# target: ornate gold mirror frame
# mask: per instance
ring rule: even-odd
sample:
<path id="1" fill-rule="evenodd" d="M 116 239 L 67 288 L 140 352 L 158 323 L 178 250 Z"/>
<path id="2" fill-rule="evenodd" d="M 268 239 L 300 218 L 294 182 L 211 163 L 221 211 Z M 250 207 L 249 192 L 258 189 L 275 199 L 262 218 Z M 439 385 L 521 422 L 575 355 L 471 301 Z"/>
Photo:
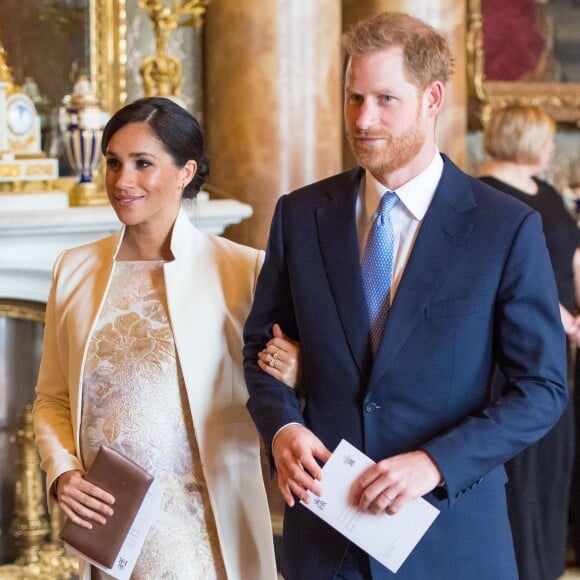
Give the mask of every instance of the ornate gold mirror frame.
<path id="1" fill-rule="evenodd" d="M 90 38 L 91 74 L 102 108 L 111 114 L 125 104 L 127 98 L 126 83 L 127 52 L 126 45 L 126 5 L 125 0 L 90 0 Z"/>
<path id="2" fill-rule="evenodd" d="M 483 47 L 481 0 L 467 0 L 467 60 L 468 82 L 470 94 L 470 124 L 473 129 L 485 124 L 493 110 L 509 104 L 531 104 L 542 107 L 560 123 L 580 126 L 580 83 L 516 81 L 489 81 L 484 78 L 484 61 L 485 57 Z"/>

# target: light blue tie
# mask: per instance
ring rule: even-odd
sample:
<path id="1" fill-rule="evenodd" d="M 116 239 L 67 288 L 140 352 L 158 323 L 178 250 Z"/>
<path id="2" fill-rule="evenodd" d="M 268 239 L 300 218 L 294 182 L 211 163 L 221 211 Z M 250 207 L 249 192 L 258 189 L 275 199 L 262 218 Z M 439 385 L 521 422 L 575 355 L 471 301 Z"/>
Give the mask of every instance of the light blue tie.
<path id="1" fill-rule="evenodd" d="M 388 191 L 383 194 L 372 226 L 366 243 L 361 264 L 363 287 L 366 298 L 370 324 L 370 332 L 373 355 L 377 353 L 388 317 L 390 308 L 390 293 L 392 277 L 394 250 L 394 236 L 390 213 L 399 200 L 398 196 L 393 192 Z"/>

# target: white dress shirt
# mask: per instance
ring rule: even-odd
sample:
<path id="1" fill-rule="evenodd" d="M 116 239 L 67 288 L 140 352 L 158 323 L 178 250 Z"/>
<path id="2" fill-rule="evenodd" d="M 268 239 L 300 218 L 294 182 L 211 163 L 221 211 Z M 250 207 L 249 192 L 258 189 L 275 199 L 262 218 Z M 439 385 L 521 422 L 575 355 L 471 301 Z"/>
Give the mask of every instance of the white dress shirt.
<path id="1" fill-rule="evenodd" d="M 427 168 L 395 191 L 400 200 L 391 211 L 390 216 L 393 227 L 394 243 L 393 273 L 391 291 L 391 303 L 395 295 L 424 218 L 434 195 L 443 171 L 443 161 L 437 149 L 434 158 Z M 384 186 L 371 175 L 368 169 L 361 180 L 360 188 L 356 206 L 356 219 L 361 261 L 366 243 L 373 221 L 377 218 L 376 212 L 382 196 L 387 190 Z"/>

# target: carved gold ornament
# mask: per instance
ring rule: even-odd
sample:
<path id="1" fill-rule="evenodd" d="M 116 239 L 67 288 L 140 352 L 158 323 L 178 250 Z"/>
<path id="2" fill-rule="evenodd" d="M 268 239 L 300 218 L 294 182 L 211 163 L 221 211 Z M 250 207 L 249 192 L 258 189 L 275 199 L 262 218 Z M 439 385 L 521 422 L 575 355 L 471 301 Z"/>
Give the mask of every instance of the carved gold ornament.
<path id="1" fill-rule="evenodd" d="M 153 23 L 156 46 L 155 56 L 144 57 L 140 68 L 146 96 L 180 96 L 182 79 L 182 64 L 180 59 L 167 54 L 169 39 L 174 30 L 179 26 L 192 26 L 198 29 L 203 23 L 203 17 L 210 0 L 174 0 L 173 5 L 168 7 L 163 0 L 139 0 L 139 7 L 146 11 Z"/>
<path id="2" fill-rule="evenodd" d="M 20 426 L 15 437 L 15 443 L 20 449 L 21 456 L 15 490 L 15 517 L 11 526 L 11 532 L 17 544 L 18 556 L 14 564 L 0 566 L 0 580 L 20 580 L 43 579 L 66 580 L 79 571 L 77 558 L 65 555 L 63 543 L 58 539 L 62 522 L 62 514 L 58 508 L 53 509 L 49 519 L 45 505 L 42 475 L 40 468 L 40 461 L 35 443 L 31 405 L 27 405 L 24 409 Z"/>

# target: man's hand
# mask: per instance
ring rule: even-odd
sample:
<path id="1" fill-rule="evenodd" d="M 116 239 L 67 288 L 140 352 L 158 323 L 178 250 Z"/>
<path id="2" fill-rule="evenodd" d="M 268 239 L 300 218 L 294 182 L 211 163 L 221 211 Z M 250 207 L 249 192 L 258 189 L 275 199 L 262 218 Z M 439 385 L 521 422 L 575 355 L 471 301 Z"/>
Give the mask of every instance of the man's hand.
<path id="1" fill-rule="evenodd" d="M 56 487 L 59 506 L 68 517 L 75 523 L 85 528 L 92 529 L 92 521 L 101 524 L 106 524 L 105 516 L 110 516 L 114 513 L 111 507 L 115 500 L 113 496 L 100 488 L 85 480 L 79 470 L 66 471 L 58 478 Z"/>
<path id="2" fill-rule="evenodd" d="M 278 477 L 278 485 L 283 498 L 289 506 L 293 507 L 295 502 L 293 494 L 306 503 L 309 502 L 308 489 L 317 496 L 321 496 L 321 489 L 318 483 L 322 478 L 322 470 L 316 459 L 326 462 L 332 454 L 312 432 L 302 425 L 291 424 L 283 428 L 275 437 L 272 446 L 272 453 L 275 461 Z"/>
<path id="3" fill-rule="evenodd" d="M 353 504 L 361 510 L 376 514 L 386 512 L 392 515 L 400 511 L 407 503 L 428 493 L 437 487 L 441 480 L 441 473 L 436 465 L 426 452 L 421 450 L 394 456 L 377 463 L 363 473 L 353 487 Z"/>

